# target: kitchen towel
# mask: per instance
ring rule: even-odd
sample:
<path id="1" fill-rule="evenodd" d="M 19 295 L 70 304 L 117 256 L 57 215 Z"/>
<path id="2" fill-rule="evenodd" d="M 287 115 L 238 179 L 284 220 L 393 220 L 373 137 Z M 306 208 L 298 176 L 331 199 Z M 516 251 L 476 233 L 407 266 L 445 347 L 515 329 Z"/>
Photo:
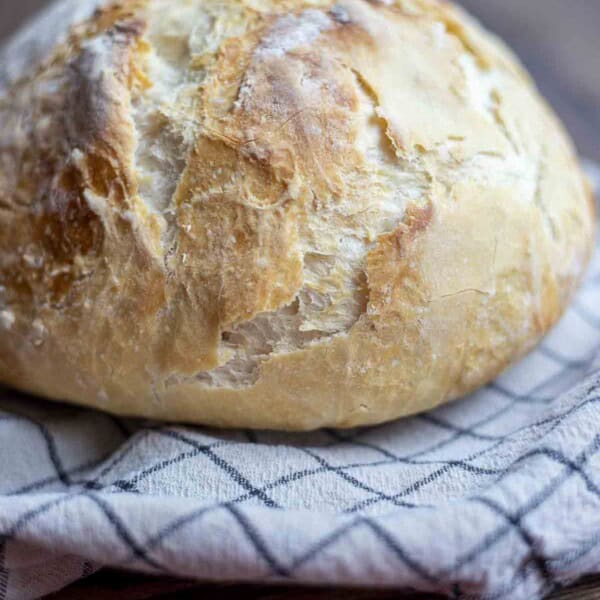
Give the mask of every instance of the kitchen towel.
<path id="1" fill-rule="evenodd" d="M 534 599 L 585 574 L 600 573 L 600 251 L 598 247 L 583 286 L 564 318 L 533 353 L 478 393 L 432 412 L 386 425 L 349 431 L 324 430 L 306 435 L 243 431 L 222 431 L 114 418 L 97 412 L 36 400 L 9 390 L 0 391 L 0 600 L 37 598 L 107 566 L 214 581 L 271 582 L 408 587 L 446 594 L 452 598 Z M 600 180 L 598 169 L 589 165 L 590 174 Z"/>

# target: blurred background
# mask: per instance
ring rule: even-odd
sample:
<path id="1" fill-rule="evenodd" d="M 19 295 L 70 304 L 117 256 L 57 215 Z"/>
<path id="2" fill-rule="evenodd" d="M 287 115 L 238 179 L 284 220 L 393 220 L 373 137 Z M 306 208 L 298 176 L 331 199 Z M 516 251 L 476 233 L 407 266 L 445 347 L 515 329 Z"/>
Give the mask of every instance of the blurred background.
<path id="1" fill-rule="evenodd" d="M 532 73 L 542 91 L 561 116 L 577 143 L 580 152 L 583 156 L 600 162 L 600 0 L 457 0 L 511 45 Z M 47 4 L 49 0 L 0 0 L 0 39 L 10 35 L 30 14 Z"/>

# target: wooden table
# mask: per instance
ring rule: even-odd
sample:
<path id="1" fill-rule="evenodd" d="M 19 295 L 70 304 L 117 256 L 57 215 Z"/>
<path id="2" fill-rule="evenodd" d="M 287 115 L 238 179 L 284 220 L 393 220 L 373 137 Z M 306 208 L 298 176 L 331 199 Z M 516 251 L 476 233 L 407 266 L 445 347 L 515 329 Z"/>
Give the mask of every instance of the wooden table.
<path id="1" fill-rule="evenodd" d="M 597 41 L 600 30 L 600 0 L 461 0 L 461 2 L 510 43 L 530 69 L 543 92 L 559 113 L 575 139 L 582 155 L 600 162 L 600 46 Z M 54 600 L 103 600 L 107 598 L 118 600 L 134 600 L 178 598 L 266 600 L 407 600 L 428 598 L 434 600 L 430 593 L 426 596 L 394 591 L 265 588 L 245 586 L 218 586 L 168 579 L 155 579 L 105 570 L 53 596 Z M 31 12 L 45 4 L 47 0 L 0 0 L 0 38 L 7 35 Z M 600 600 L 600 578 L 595 578 L 551 596 L 552 600 Z"/>
<path id="2" fill-rule="evenodd" d="M 170 598 L 181 600 L 415 600 L 445 600 L 440 596 L 393 590 L 385 591 L 312 588 L 266 587 L 229 585 L 208 585 L 170 579 L 156 579 L 110 571 L 105 571 L 78 583 L 65 590 L 48 598 L 48 600 L 152 600 L 166 600 Z M 600 578 L 591 578 L 567 589 L 555 593 L 547 600 L 600 600 Z"/>

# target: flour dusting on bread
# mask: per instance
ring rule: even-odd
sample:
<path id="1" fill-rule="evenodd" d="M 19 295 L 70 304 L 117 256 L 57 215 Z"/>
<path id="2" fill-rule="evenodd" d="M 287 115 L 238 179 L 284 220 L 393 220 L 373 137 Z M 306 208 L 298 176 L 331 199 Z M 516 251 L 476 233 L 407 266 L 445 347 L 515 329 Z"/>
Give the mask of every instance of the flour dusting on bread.
<path id="1" fill-rule="evenodd" d="M 509 50 L 453 4 L 439 0 L 127 0 L 108 2 L 62 0 L 16 37 L 2 53 L 0 72 L 0 361 L 0 381 L 25 390 L 118 413 L 216 425 L 292 429 L 371 424 L 422 411 L 478 388 L 537 343 L 564 311 L 589 257 L 594 231 L 594 206 L 569 138 Z"/>

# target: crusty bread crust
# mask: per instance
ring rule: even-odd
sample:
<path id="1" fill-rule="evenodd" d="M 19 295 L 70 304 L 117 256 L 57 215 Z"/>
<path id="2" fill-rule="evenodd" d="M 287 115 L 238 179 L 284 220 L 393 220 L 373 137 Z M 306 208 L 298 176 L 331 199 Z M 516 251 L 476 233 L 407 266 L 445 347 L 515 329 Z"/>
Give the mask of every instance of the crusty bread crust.
<path id="1" fill-rule="evenodd" d="M 371 424 L 422 411 L 477 389 L 534 346 L 561 315 L 581 277 L 590 254 L 595 223 L 591 197 L 566 134 L 509 51 L 453 5 L 435 0 L 230 0 L 125 0 L 103 6 L 32 65 L 0 74 L 0 230 L 0 380 L 20 389 L 121 414 L 216 425 L 298 430 Z M 48 16 L 4 51 L 7 60 L 48 25 Z M 56 40 L 68 28 L 63 19 L 52 29 Z M 93 1 L 78 5 L 89 12 Z"/>

